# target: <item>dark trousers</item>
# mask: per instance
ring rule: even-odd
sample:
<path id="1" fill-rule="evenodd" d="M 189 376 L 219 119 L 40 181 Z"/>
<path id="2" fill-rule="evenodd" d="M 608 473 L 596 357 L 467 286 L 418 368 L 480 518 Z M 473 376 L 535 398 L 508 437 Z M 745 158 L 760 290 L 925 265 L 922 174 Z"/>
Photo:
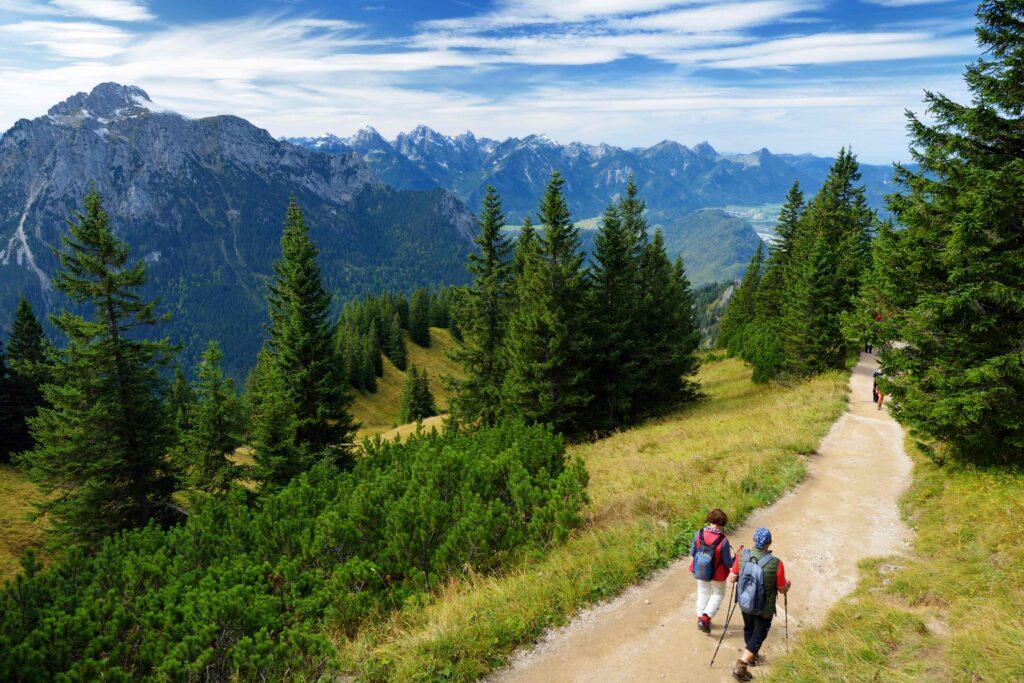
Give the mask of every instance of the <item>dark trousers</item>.
<path id="1" fill-rule="evenodd" d="M 747 614 L 741 610 L 744 624 L 744 639 L 746 649 L 755 655 L 757 655 L 771 627 L 773 617 L 765 617 L 758 615 Z"/>

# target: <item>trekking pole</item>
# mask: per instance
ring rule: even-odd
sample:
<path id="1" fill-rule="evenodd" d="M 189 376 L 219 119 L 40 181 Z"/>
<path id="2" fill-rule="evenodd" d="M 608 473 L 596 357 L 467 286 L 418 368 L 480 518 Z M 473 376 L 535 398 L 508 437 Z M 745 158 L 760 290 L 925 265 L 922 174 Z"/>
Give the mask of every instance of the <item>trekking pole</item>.
<path id="1" fill-rule="evenodd" d="M 785 622 L 785 631 L 786 647 L 787 655 L 789 652 L 789 642 L 788 619 L 788 593 L 784 595 L 784 600 Z"/>
<path id="2" fill-rule="evenodd" d="M 734 584 L 734 589 L 730 596 L 730 603 L 727 612 L 727 618 L 722 630 L 722 632 L 712 659 L 709 668 L 712 668 L 727 631 L 729 623 L 738 603 L 735 601 L 736 589 L 736 584 Z"/>

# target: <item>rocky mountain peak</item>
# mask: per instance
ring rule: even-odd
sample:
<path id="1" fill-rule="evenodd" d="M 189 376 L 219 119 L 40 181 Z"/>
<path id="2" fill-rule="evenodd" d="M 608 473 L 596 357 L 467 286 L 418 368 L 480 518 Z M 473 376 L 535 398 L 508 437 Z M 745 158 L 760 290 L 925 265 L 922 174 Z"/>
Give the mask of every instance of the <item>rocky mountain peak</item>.
<path id="1" fill-rule="evenodd" d="M 92 119 L 102 122 L 152 113 L 169 113 L 169 111 L 154 104 L 145 90 L 136 86 L 106 82 L 98 85 L 89 92 L 79 92 L 47 110 L 49 118 L 61 122 L 71 119 Z"/>

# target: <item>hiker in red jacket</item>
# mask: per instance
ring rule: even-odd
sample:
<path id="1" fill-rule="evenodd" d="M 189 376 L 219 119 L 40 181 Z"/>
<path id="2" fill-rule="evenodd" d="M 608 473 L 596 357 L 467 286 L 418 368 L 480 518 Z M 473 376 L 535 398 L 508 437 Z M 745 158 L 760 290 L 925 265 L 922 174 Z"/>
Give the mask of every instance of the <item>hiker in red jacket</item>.
<path id="1" fill-rule="evenodd" d="M 697 581 L 696 612 L 698 629 L 706 633 L 710 633 L 710 622 L 720 607 L 726 591 L 726 579 L 734 560 L 724 530 L 728 520 L 727 515 L 721 510 L 716 508 L 709 512 L 706 519 L 707 526 L 696 533 L 690 549 L 691 561 L 689 569 Z"/>

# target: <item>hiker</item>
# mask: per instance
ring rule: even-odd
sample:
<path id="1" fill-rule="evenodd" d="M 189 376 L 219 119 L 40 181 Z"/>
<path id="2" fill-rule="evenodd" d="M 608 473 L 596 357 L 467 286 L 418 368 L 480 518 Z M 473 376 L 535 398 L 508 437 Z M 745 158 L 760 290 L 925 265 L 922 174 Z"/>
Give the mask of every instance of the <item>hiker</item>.
<path id="1" fill-rule="evenodd" d="M 873 353 L 873 343 L 870 339 L 865 342 L 865 351 L 868 355 Z"/>
<path id="2" fill-rule="evenodd" d="M 885 395 L 878 385 L 878 378 L 884 375 L 882 369 L 876 369 L 873 374 L 873 381 L 872 392 L 873 402 L 877 404 L 877 409 L 881 411 L 884 401 Z"/>
<path id="3" fill-rule="evenodd" d="M 729 582 L 737 584 L 737 601 L 743 617 L 745 649 L 736 663 L 731 676 L 740 681 L 750 681 L 753 677 L 747 668 L 755 664 L 761 647 L 771 627 L 776 611 L 776 601 L 779 593 L 788 594 L 792 582 L 786 580 L 783 562 L 773 555 L 770 549 L 772 538 L 769 529 L 761 527 L 755 530 L 753 537 L 754 549 L 742 550 L 736 559 L 729 576 Z"/>
<path id="4" fill-rule="evenodd" d="M 697 582 L 696 608 L 697 629 L 709 634 L 711 630 L 710 624 L 721 604 L 725 595 L 728 572 L 734 561 L 729 542 L 724 531 L 728 521 L 727 515 L 721 510 L 716 508 L 708 513 L 706 519 L 707 526 L 696 533 L 690 549 L 691 561 L 689 569 Z"/>

